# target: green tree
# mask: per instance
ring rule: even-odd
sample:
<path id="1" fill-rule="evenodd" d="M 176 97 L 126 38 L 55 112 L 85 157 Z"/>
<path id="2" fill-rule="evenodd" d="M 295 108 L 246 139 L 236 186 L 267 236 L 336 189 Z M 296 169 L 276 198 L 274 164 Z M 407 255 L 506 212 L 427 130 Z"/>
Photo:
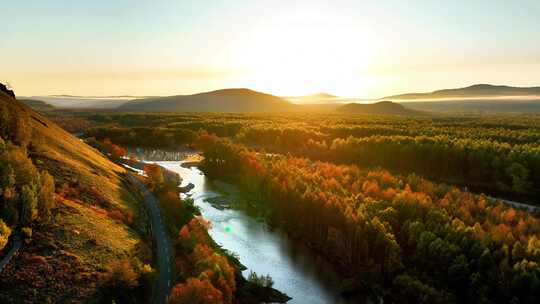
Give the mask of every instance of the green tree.
<path id="1" fill-rule="evenodd" d="M 528 169 L 522 165 L 518 163 L 514 162 L 506 170 L 506 172 L 511 179 L 512 183 L 511 187 L 513 191 L 521 193 L 526 192 L 530 186 L 530 182 L 528 181 L 529 173 Z"/>
<path id="2" fill-rule="evenodd" d="M 38 212 L 37 208 L 38 196 L 36 190 L 34 186 L 27 185 L 23 185 L 21 192 L 21 223 L 24 225 L 28 225 L 37 218 Z"/>
<path id="3" fill-rule="evenodd" d="M 445 292 L 439 291 L 431 286 L 420 281 L 416 278 L 406 274 L 402 275 L 399 275 L 394 279 L 393 284 L 396 289 L 394 294 L 396 302 L 403 303 L 451 303 L 455 302 L 450 295 Z"/>
<path id="4" fill-rule="evenodd" d="M 469 271 L 469 267 L 467 259 L 465 255 L 461 254 L 455 258 L 451 265 L 448 269 L 449 282 L 451 286 L 456 292 L 462 296 L 466 296 L 467 282 L 470 275 Z"/>
<path id="5" fill-rule="evenodd" d="M 164 182 L 164 178 L 162 169 L 159 165 L 155 164 L 148 164 L 144 166 L 143 170 L 150 180 L 151 184 L 155 187 L 160 185 Z"/>
<path id="6" fill-rule="evenodd" d="M 8 241 L 9 237 L 11 233 L 11 229 L 6 225 L 2 219 L 0 219 L 0 250 L 2 250 L 4 248 Z"/>
<path id="7" fill-rule="evenodd" d="M 39 216 L 42 221 L 49 221 L 51 213 L 51 209 L 54 208 L 55 204 L 54 196 L 55 188 L 54 178 L 46 171 L 43 171 L 41 174 L 42 184 L 39 195 L 38 206 L 38 210 Z"/>
<path id="8" fill-rule="evenodd" d="M 25 112 L 20 112 L 18 117 L 15 117 L 12 122 L 13 126 L 11 130 L 13 130 L 13 142 L 23 147 L 27 146 L 31 139 L 31 135 L 32 131 L 30 124 L 30 120 L 29 115 Z"/>

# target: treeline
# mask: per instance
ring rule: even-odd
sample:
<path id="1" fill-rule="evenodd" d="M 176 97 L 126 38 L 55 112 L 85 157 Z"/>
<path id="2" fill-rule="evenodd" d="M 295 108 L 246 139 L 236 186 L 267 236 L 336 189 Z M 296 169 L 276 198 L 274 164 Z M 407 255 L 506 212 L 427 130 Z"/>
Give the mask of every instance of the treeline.
<path id="1" fill-rule="evenodd" d="M 362 166 L 377 166 L 407 174 L 416 173 L 437 180 L 479 188 L 485 191 L 501 193 L 517 197 L 539 198 L 540 194 L 540 144 L 511 144 L 488 140 L 479 140 L 468 138 L 454 138 L 446 135 L 430 136 L 381 136 L 337 138 L 332 140 L 318 139 L 323 136 L 314 132 L 292 132 L 283 128 L 280 132 L 273 130 L 256 131 L 252 128 L 250 132 L 243 133 L 236 139 L 248 145 L 253 144 L 270 152 L 287 153 L 316 160 L 320 160 L 338 163 L 355 164 Z"/>
<path id="2" fill-rule="evenodd" d="M 540 127 L 540 120 L 537 116 L 452 117 L 410 118 L 369 116 L 361 117 L 342 115 L 311 116 L 295 115 L 243 115 L 239 114 L 157 115 L 118 114 L 113 116 L 91 116 L 97 124 L 110 123 L 116 118 L 122 127 L 99 126 L 88 130 L 87 135 L 102 140 L 109 137 L 115 143 L 130 146 L 172 149 L 189 144 L 202 132 L 215 134 L 266 152 L 288 154 L 324 161 L 386 168 L 403 174 L 416 173 L 434 180 L 471 187 L 475 190 L 519 200 L 536 201 L 540 196 Z"/>
<path id="3" fill-rule="evenodd" d="M 259 195 L 260 200 L 272 208 L 272 221 L 325 256 L 345 275 L 353 279 L 357 288 L 361 287 L 379 290 L 385 300 L 403 303 L 537 303 L 540 299 L 540 223 L 534 216 L 500 203 L 491 203 L 485 196 L 478 196 L 441 184 L 432 183 L 415 175 L 400 177 L 383 170 L 364 171 L 353 165 L 337 165 L 300 158 L 280 156 L 263 156 L 226 140 L 203 134 L 197 144 L 204 153 L 203 169 L 210 175 L 233 179 L 247 190 Z"/>
<path id="4" fill-rule="evenodd" d="M 5 247 L 14 227 L 21 227 L 24 234 L 29 237 L 32 235 L 32 226 L 35 221 L 48 222 L 51 216 L 51 211 L 55 205 L 55 187 L 54 178 L 45 170 L 39 170 L 28 156 L 27 149 L 31 139 L 30 117 L 24 112 L 8 108 L 4 103 L 0 103 L 0 251 Z"/>
<path id="5" fill-rule="evenodd" d="M 163 128 L 135 127 L 133 128 L 92 128 L 88 130 L 85 135 L 88 137 L 93 137 L 99 140 L 103 140 L 108 139 L 113 142 L 120 145 L 132 147 L 155 148 L 173 149 L 192 142 L 196 138 L 197 133 L 193 131 L 184 129 L 171 129 Z"/>
<path id="6" fill-rule="evenodd" d="M 540 146 L 531 144 L 519 145 L 513 145 L 493 141 L 466 139 L 456 139 L 446 136 L 437 136 L 433 137 L 423 136 L 414 137 L 402 136 L 375 136 L 366 138 L 360 138 L 350 137 L 346 139 L 335 139 L 329 145 L 325 142 L 309 141 L 296 149 L 296 154 L 314 159 L 340 163 L 357 164 L 361 166 L 378 166 L 404 173 L 415 173 L 438 180 L 473 186 L 479 186 L 483 189 L 494 191 L 519 195 L 527 194 L 531 197 L 538 197 L 540 186 Z"/>
<path id="7" fill-rule="evenodd" d="M 274 144 L 277 137 L 287 137 L 286 130 L 294 129 L 300 132 L 312 132 L 313 136 L 306 139 L 319 140 L 321 135 L 328 141 L 338 138 L 346 138 L 350 136 L 362 138 L 379 135 L 390 136 L 430 136 L 445 135 L 454 138 L 467 138 L 481 140 L 491 140 L 503 143 L 516 144 L 534 144 L 540 140 L 540 118 L 536 116 L 455 116 L 411 118 L 407 117 L 364 116 L 317 114 L 304 115 L 300 114 L 277 115 L 229 114 L 142 114 L 80 113 L 61 113 L 57 112 L 48 114 L 61 121 L 86 121 L 89 126 L 103 128 L 131 128 L 140 127 L 190 130 L 196 132 L 204 130 L 222 137 L 241 137 L 260 134 L 269 136 L 264 139 L 264 144 Z M 261 140 L 256 136 L 250 138 Z"/>

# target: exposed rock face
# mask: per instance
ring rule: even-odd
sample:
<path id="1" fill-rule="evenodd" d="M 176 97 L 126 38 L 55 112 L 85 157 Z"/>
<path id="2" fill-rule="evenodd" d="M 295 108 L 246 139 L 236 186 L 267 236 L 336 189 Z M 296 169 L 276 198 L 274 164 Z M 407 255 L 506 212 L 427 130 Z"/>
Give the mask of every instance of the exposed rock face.
<path id="1" fill-rule="evenodd" d="M 5 85 L 1 83 L 0 84 L 0 91 L 14 98 L 15 98 L 15 93 L 11 90 Z"/>

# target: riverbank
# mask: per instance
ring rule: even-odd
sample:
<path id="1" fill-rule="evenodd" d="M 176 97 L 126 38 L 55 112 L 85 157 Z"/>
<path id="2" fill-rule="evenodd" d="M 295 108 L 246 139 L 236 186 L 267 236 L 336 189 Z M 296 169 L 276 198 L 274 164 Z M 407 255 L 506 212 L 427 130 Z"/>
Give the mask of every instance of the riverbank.
<path id="1" fill-rule="evenodd" d="M 156 252 L 156 264 L 158 272 L 153 291 L 152 303 L 160 304 L 162 303 L 166 303 L 171 287 L 173 275 L 172 258 L 172 246 L 165 226 L 163 220 L 157 199 L 155 197 L 145 186 L 142 182 L 132 175 L 129 175 L 130 182 L 135 185 L 143 195 L 145 201 L 150 212 L 151 224 Z"/>
<path id="2" fill-rule="evenodd" d="M 212 237 L 221 247 L 234 254 L 247 269 L 241 272 L 246 278 L 251 270 L 260 275 L 270 274 L 274 282 L 274 288 L 285 293 L 293 298 L 290 303 L 300 304 L 307 303 L 319 304 L 334 303 L 362 303 L 357 301 L 348 301 L 341 296 L 340 280 L 333 268 L 318 255 L 305 246 L 289 237 L 285 232 L 269 225 L 261 217 L 243 208 L 249 205 L 249 202 L 239 200 L 238 194 L 240 190 L 233 185 L 207 178 L 202 171 L 192 165 L 188 166 L 183 162 L 158 162 L 163 166 L 180 174 L 183 179 L 183 184 L 193 183 L 196 187 L 185 195 L 193 199 L 205 219 L 210 221 L 212 225 L 209 232 Z M 221 201 L 225 203 L 228 207 L 222 206 Z M 217 200 L 221 203 L 216 205 Z"/>
<path id="3" fill-rule="evenodd" d="M 242 274 L 246 269 L 235 255 L 223 248 L 211 238 L 208 241 L 213 249 L 221 255 L 227 258 L 235 270 L 236 285 L 237 289 L 235 297 L 242 303 L 250 304 L 261 303 L 285 303 L 292 298 L 274 288 L 266 286 L 260 286 L 246 279 Z M 160 162 L 152 161 L 151 162 L 123 159 L 122 162 L 126 167 L 142 174 L 139 168 L 143 168 L 146 164 L 150 163 L 158 165 L 163 169 L 162 172 L 168 172 L 172 176 L 178 176 L 178 190 L 183 193 L 189 193 L 196 186 L 187 180 L 185 185 L 180 183 L 183 179 L 181 174 L 161 165 Z M 185 162 L 194 165 L 202 159 L 199 155 L 194 154 L 185 156 Z M 184 199 L 188 199 L 187 195 Z"/>
<path id="4" fill-rule="evenodd" d="M 241 184 L 236 182 L 229 183 L 219 179 L 211 179 L 213 189 L 221 195 L 203 199 L 204 202 L 209 204 L 211 207 L 220 211 L 231 209 L 240 210 L 257 221 L 263 223 L 267 228 L 285 239 L 289 246 L 302 248 L 303 251 L 308 251 L 312 259 L 312 265 L 308 265 L 303 261 L 303 267 L 319 267 L 335 282 L 332 282 L 333 288 L 337 295 L 334 299 L 335 303 L 373 303 L 382 296 L 379 286 L 370 286 L 355 282 L 354 275 L 349 268 L 343 266 L 339 261 L 339 257 L 329 255 L 300 235 L 286 229 L 272 218 L 271 204 L 264 201 L 259 193 L 252 193 L 249 189 L 243 188 Z M 297 303 L 305 303 L 301 301 Z"/>

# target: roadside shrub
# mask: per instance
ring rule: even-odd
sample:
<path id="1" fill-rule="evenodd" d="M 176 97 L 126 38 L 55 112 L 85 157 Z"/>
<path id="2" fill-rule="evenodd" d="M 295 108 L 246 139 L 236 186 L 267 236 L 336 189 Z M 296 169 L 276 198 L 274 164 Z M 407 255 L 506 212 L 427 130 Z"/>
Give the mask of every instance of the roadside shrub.
<path id="1" fill-rule="evenodd" d="M 32 237 L 32 228 L 28 227 L 23 227 L 21 230 L 23 234 L 23 236 L 27 239 L 31 239 Z"/>
<path id="2" fill-rule="evenodd" d="M 51 216 L 51 211 L 55 206 L 55 199 L 54 195 L 55 189 L 55 185 L 54 178 L 46 171 L 42 171 L 40 175 L 41 175 L 42 183 L 41 188 L 39 194 L 38 208 L 39 216 L 40 220 L 44 221 L 48 221 Z"/>
<path id="3" fill-rule="evenodd" d="M 123 259 L 115 260 L 109 263 L 106 267 L 106 272 L 104 276 L 104 281 L 105 285 L 115 288 L 126 288 L 128 289 L 136 287 L 138 284 L 138 280 L 139 276 L 136 272 L 133 266 L 128 258 Z"/>
<path id="4" fill-rule="evenodd" d="M 11 229 L 6 225 L 2 219 L 0 219 L 0 250 L 2 250 L 6 245 L 11 234 Z"/>
<path id="5" fill-rule="evenodd" d="M 189 278 L 186 283 L 176 285 L 171 292 L 168 304 L 220 304 L 224 303 L 222 293 L 211 284 L 207 279 Z"/>

